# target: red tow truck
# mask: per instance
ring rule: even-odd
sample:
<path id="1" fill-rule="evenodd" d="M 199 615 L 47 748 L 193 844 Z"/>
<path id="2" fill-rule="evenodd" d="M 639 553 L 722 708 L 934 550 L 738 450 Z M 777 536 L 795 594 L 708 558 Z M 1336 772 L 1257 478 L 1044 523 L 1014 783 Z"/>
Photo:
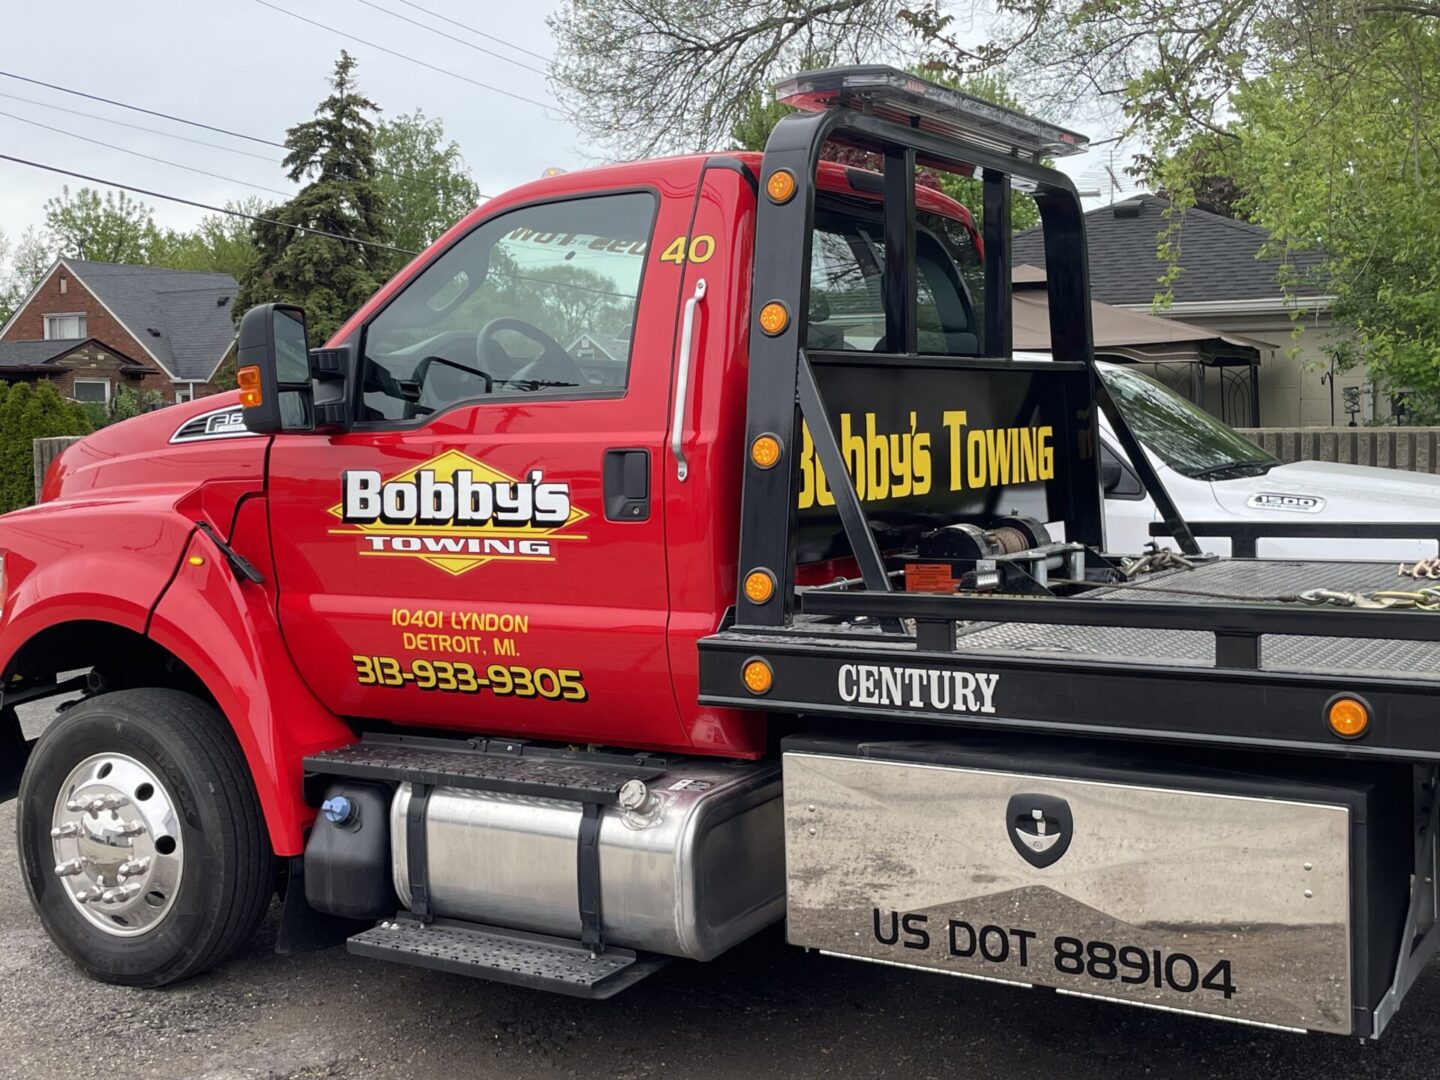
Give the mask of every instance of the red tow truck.
<path id="1" fill-rule="evenodd" d="M 1083 136 L 884 67 L 804 72 L 777 89 L 794 106 L 760 154 L 725 151 L 547 177 L 490 201 L 414 260 L 321 348 L 310 348 L 302 310 L 279 303 L 252 309 L 238 329 L 239 394 L 186 403 L 105 429 L 67 450 L 47 476 L 40 505 L 0 518 L 0 799 L 18 795 L 19 849 L 34 908 L 57 946 L 95 979 L 141 987 L 169 984 L 224 961 L 279 895 L 281 951 L 345 944 L 360 956 L 606 998 L 677 958 L 705 961 L 783 917 L 791 943 L 827 953 L 1288 1029 L 1378 1037 L 1436 945 L 1440 643 L 1435 591 L 1382 563 L 1211 558 L 1196 536 L 1312 535 L 1316 525 L 1184 522 L 1095 374 L 1081 204 L 1070 181 L 1043 161 L 1085 147 Z M 1008 211 L 1014 187 L 1033 195 L 1044 223 L 1052 358 L 1012 356 Z M 1105 543 L 1098 417 L 1103 410 L 1179 552 L 1110 552 Z M 950 170 L 982 185 L 982 220 L 915 176 Z M 29 701 L 80 692 L 33 743 L 16 714 Z M 1346 536 L 1436 536 L 1436 525 L 1326 524 Z M 821 160 L 831 142 L 864 151 L 873 170 Z"/>

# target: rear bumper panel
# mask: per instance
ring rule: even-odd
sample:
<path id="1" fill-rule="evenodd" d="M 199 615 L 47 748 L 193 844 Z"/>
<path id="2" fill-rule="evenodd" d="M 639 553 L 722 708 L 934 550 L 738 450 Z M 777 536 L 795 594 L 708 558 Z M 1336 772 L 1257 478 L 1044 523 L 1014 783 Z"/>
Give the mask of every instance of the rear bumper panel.
<path id="1" fill-rule="evenodd" d="M 784 758 L 789 939 L 792 943 L 847 956 L 1078 993 L 1264 1025 L 1347 1034 L 1369 1034 L 1373 1003 L 1371 951 L 1377 934 L 1382 956 L 1393 957 L 1395 913 L 1370 910 L 1382 889 L 1375 859 L 1377 804 L 1367 784 L 1308 784 L 1232 776 L 1076 768 L 1066 777 L 1063 761 L 1017 762 L 1011 767 L 934 744 L 846 744 L 840 740 L 790 740 Z"/>

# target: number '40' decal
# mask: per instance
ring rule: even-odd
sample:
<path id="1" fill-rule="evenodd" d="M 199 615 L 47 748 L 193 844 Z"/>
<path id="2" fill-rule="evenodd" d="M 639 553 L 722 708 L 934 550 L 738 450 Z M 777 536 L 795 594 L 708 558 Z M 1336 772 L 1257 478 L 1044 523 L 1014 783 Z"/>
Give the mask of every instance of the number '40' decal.
<path id="1" fill-rule="evenodd" d="M 707 234 L 700 234 L 693 237 L 678 236 L 667 245 L 659 257 L 659 260 L 681 265 L 687 261 L 698 264 L 708 262 L 714 254 L 716 246 L 714 236 Z"/>

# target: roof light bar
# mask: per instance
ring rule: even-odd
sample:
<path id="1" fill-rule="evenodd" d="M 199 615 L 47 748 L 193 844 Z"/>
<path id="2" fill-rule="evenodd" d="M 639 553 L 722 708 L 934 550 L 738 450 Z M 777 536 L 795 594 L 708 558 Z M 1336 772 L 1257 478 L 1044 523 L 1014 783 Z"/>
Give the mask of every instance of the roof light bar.
<path id="1" fill-rule="evenodd" d="M 862 65 L 803 72 L 777 82 L 775 89 L 777 101 L 804 111 L 818 111 L 838 107 L 848 107 L 924 130 L 1038 160 L 1046 156 L 1067 156 L 1084 152 L 1090 146 L 1088 137 L 888 66 Z"/>

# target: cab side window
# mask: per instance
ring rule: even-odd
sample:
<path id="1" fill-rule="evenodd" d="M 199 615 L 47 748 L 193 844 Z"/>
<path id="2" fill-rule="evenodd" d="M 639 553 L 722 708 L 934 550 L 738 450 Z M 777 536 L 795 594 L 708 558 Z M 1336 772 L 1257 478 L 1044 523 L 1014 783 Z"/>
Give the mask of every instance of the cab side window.
<path id="1" fill-rule="evenodd" d="M 362 348 L 360 418 L 367 421 L 418 421 L 461 401 L 522 398 L 608 396 L 625 391 L 636 311 L 657 203 L 649 193 L 626 193 L 535 205 L 500 215 L 466 235 L 413 279 L 366 328 Z"/>

